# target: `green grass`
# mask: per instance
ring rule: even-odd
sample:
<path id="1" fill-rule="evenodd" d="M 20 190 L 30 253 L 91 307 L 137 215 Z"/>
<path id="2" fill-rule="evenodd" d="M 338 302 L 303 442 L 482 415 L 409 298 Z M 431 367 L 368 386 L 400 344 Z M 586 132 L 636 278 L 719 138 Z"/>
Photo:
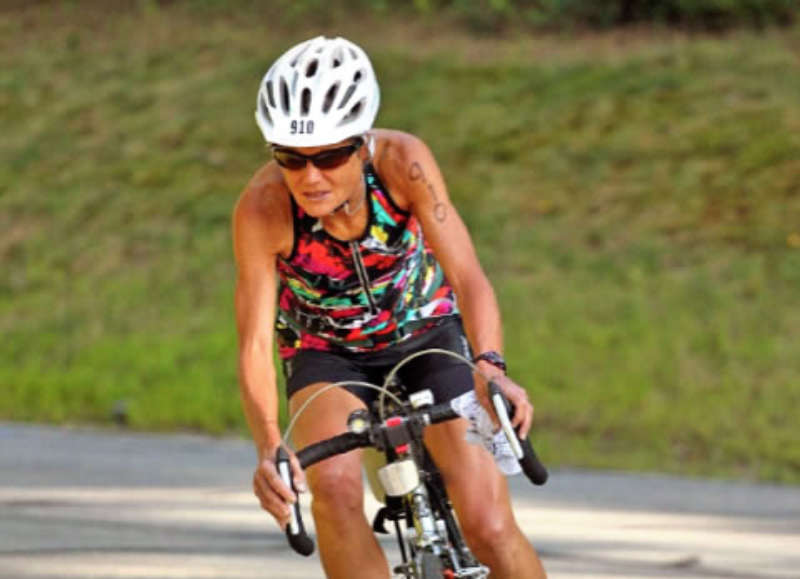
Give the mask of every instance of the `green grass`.
<path id="1" fill-rule="evenodd" d="M 537 409 L 536 443 L 549 464 L 652 470 L 798 483 L 800 479 L 800 439 L 794 420 L 800 394 L 800 29 L 699 37 L 644 30 L 598 35 L 475 39 L 419 21 L 404 29 L 382 20 L 317 22 L 290 33 L 273 14 L 231 13 L 214 8 L 189 13 L 181 3 L 104 13 L 70 2 L 7 12 L 0 22 L 0 260 L 0 418 L 85 424 L 110 422 L 112 409 L 123 400 L 131 428 L 245 433 L 237 392 L 229 221 L 238 193 L 266 155 L 252 116 L 258 79 L 286 45 L 318 32 L 342 31 L 369 49 L 382 83 L 384 101 L 378 124 L 418 132 L 434 149 L 502 303 L 511 373 L 529 388 Z"/>

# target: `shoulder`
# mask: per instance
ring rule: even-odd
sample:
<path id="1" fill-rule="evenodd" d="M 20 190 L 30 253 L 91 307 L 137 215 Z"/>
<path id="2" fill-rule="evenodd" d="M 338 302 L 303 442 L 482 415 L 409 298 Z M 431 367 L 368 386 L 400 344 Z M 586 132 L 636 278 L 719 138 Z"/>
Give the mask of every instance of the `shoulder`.
<path id="1" fill-rule="evenodd" d="M 411 166 L 422 159 L 432 159 L 433 155 L 425 142 L 419 137 L 410 133 L 395 130 L 383 129 L 374 129 L 373 134 L 376 141 L 376 148 L 374 156 L 376 168 L 382 176 L 393 177 L 403 176 L 407 177 Z"/>
<path id="2" fill-rule="evenodd" d="M 422 205 L 432 201 L 434 205 L 440 205 L 447 200 L 446 187 L 440 170 L 432 152 L 422 139 L 412 134 L 399 131 L 379 130 L 375 134 L 376 140 L 375 163 L 379 175 L 391 193 L 397 205 L 404 209 L 414 211 Z"/>
<path id="3" fill-rule="evenodd" d="M 261 249 L 278 254 L 288 255 L 291 250 L 293 230 L 292 225 L 292 210 L 289 192 L 275 163 L 269 162 L 263 166 L 255 173 L 242 192 L 233 210 L 233 231 L 235 243 L 244 244 L 257 244 Z"/>
<path id="4" fill-rule="evenodd" d="M 419 178 L 421 167 L 435 163 L 433 155 L 426 143 L 419 137 L 410 133 L 395 130 L 383 129 L 376 129 L 372 132 L 376 140 L 374 158 L 375 167 L 382 180 L 392 193 L 393 197 L 402 207 L 406 208 L 410 203 L 409 197 L 411 188 Z"/>

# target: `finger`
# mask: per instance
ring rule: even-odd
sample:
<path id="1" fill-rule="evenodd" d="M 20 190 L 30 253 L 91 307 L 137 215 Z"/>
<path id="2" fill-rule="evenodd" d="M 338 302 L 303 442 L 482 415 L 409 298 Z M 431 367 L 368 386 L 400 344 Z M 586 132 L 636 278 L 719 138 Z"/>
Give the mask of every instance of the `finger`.
<path id="1" fill-rule="evenodd" d="M 511 401 L 514 406 L 513 411 L 513 415 L 511 418 L 511 423 L 515 430 L 522 424 L 524 418 L 526 403 L 528 402 L 518 396 Z"/>
<path id="2" fill-rule="evenodd" d="M 519 407 L 520 411 L 518 432 L 519 432 L 521 438 L 525 438 L 527 435 L 531 425 L 533 408 L 528 398 L 527 394 L 524 390 L 520 390 L 520 396 L 521 398 Z"/>
<path id="3" fill-rule="evenodd" d="M 275 495 L 265 495 L 261 493 L 256 493 L 257 496 L 262 509 L 266 511 L 275 518 L 279 522 L 288 517 L 290 512 L 289 507 L 287 504 Z"/>
<path id="4" fill-rule="evenodd" d="M 533 408 L 524 391 L 519 393 L 515 402 L 515 408 L 514 415 L 512 419 L 512 425 L 519 435 L 523 440 L 527 435 L 532 423 Z"/>
<path id="5" fill-rule="evenodd" d="M 290 461 L 293 473 L 293 482 L 298 492 L 307 492 L 308 488 L 306 483 L 305 474 L 295 454 L 290 452 Z"/>
<path id="6" fill-rule="evenodd" d="M 264 508 L 272 512 L 283 514 L 284 511 L 288 512 L 287 500 L 276 492 L 263 477 L 257 476 L 254 479 L 254 491 L 259 500 Z"/>
<path id="7" fill-rule="evenodd" d="M 513 416 L 510 417 L 512 426 L 516 429 L 522 424 L 525 416 L 526 408 L 529 404 L 525 393 L 519 389 L 515 389 L 507 395 L 513 406 Z"/>
<path id="8" fill-rule="evenodd" d="M 291 503 L 296 501 L 297 497 L 293 489 L 283 480 L 274 463 L 268 462 L 266 465 L 265 471 L 268 476 L 268 481 L 274 490 L 283 497 L 283 499 Z"/>
<path id="9" fill-rule="evenodd" d="M 254 492 L 260 502 L 262 509 L 270 513 L 275 518 L 278 523 L 282 525 L 284 521 L 288 520 L 290 515 L 290 507 L 264 483 L 259 483 L 258 479 L 254 479 Z"/>
<path id="10" fill-rule="evenodd" d="M 519 431 L 521 440 L 527 438 L 529 432 L 532 425 L 534 409 L 532 405 L 528 402 L 527 407 L 524 419 L 521 424 Z"/>
<path id="11" fill-rule="evenodd" d="M 261 488 L 266 490 L 268 494 L 276 494 L 286 502 L 293 503 L 296 501 L 296 496 L 290 487 L 286 485 L 272 464 L 268 463 L 263 465 L 257 472 Z"/>

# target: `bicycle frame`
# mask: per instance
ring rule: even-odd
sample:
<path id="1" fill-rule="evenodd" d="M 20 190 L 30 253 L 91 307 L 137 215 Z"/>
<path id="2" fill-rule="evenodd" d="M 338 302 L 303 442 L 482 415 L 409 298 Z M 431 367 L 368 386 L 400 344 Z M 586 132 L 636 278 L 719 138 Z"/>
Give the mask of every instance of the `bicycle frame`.
<path id="1" fill-rule="evenodd" d="M 373 492 L 377 499 L 385 504 L 377 513 L 373 522 L 375 532 L 388 533 L 383 525 L 387 519 L 393 521 L 403 563 L 394 567 L 393 572 L 407 579 L 422 579 L 430 576 L 482 579 L 488 576 L 488 569 L 477 561 L 467 547 L 457 523 L 440 474 L 424 445 L 422 438 L 423 428 L 411 420 L 408 441 L 393 447 L 381 426 L 378 431 L 389 443 L 378 449 L 383 458 L 382 464 L 373 460 L 363 461 Z M 432 398 L 429 391 L 423 391 L 411 397 L 411 406 L 418 410 L 431 404 Z M 400 426 L 403 419 L 392 415 L 382 423 L 389 428 Z M 405 520 L 405 532 L 401 529 L 400 520 Z M 405 438 L 394 437 L 394 442 L 402 442 Z M 372 419 L 377 421 L 377 412 L 373 411 Z"/>
<path id="2" fill-rule="evenodd" d="M 294 416 L 284 436 L 286 441 L 296 419 L 314 399 L 328 388 L 347 385 L 365 386 L 381 391 L 381 396 L 372 412 L 358 410 L 349 415 L 347 432 L 308 446 L 296 454 L 301 466 L 305 468 L 326 458 L 358 448 L 374 448 L 387 459 L 370 480 L 377 478 L 386 498 L 386 505 L 376 516 L 373 527 L 376 532 L 385 532 L 384 520 L 393 520 L 403 560 L 393 571 L 406 579 L 459 578 L 481 579 L 488 576 L 488 569 L 476 561 L 464 542 L 440 475 L 423 444 L 423 431 L 429 425 L 460 417 L 449 404 L 432 405 L 432 395 L 427 391 L 413 394 L 407 403 L 389 388 L 398 369 L 413 358 L 428 353 L 439 352 L 460 358 L 474 368 L 470 362 L 457 354 L 443 350 L 428 350 L 407 357 L 390 372 L 383 386 L 360 382 L 344 382 L 332 384 L 311 396 Z M 506 437 L 513 437 L 515 455 L 526 475 L 535 484 L 544 484 L 548 476 L 527 440 L 519 439 L 510 425 L 509 413 L 512 409 L 496 384 L 488 379 L 490 396 Z M 311 555 L 315 545 L 305 532 L 297 502 L 291 506 L 291 516 L 286 532 L 290 545 L 300 554 Z M 286 484 L 294 489 L 286 451 L 280 447 L 276 460 L 279 473 Z M 407 523 L 404 533 L 399 526 L 401 518 Z"/>

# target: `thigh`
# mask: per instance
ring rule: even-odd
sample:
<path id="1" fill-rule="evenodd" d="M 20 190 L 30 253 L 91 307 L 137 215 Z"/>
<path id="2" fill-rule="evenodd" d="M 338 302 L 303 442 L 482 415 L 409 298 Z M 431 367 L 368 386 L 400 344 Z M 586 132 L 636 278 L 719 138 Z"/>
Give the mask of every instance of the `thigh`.
<path id="1" fill-rule="evenodd" d="M 344 388 L 336 387 L 324 390 L 330 386 L 330 382 L 319 382 L 304 387 L 293 394 L 289 400 L 289 415 L 294 418 L 296 414 L 313 396 L 317 397 L 309 403 L 295 422 L 292 434 L 292 442 L 297 449 L 344 432 L 347 427 L 347 418 L 354 410 L 366 408 L 365 403 L 358 397 Z"/>
<path id="2" fill-rule="evenodd" d="M 447 491 L 455 509 L 463 523 L 482 523 L 488 525 L 506 524 L 513 519 L 509 491 L 506 479 L 498 469 L 491 454 L 481 446 L 468 443 L 465 439 L 468 423 L 463 418 L 428 427 L 425 436 L 425 444 L 442 475 Z"/>
<path id="3" fill-rule="evenodd" d="M 297 450 L 346 431 L 348 417 L 354 410 L 366 408 L 375 395 L 374 391 L 360 386 L 330 386 L 337 382 L 363 382 L 369 380 L 369 375 L 353 357 L 326 351 L 304 350 L 284 362 L 290 416 L 294 417 L 305 406 L 294 425 L 291 439 Z M 310 467 L 307 472 L 309 484 L 316 493 L 326 493 L 334 486 L 360 487 L 360 451 L 353 451 L 323 461 Z"/>
<path id="4" fill-rule="evenodd" d="M 364 402 L 350 392 L 340 387 L 334 387 L 322 393 L 310 403 L 296 421 L 291 435 L 293 444 L 296 449 L 301 449 L 315 442 L 332 437 L 345 431 L 349 414 L 355 410 L 365 408 Z M 361 451 L 356 450 L 327 459 L 310 467 L 306 472 L 308 483 L 315 494 L 335 490 L 328 487 L 342 485 L 352 488 L 358 493 L 361 486 Z M 329 383 L 321 382 L 304 387 L 295 393 L 289 400 L 289 415 L 294 416 L 303 404 L 323 388 L 327 387 Z"/>

